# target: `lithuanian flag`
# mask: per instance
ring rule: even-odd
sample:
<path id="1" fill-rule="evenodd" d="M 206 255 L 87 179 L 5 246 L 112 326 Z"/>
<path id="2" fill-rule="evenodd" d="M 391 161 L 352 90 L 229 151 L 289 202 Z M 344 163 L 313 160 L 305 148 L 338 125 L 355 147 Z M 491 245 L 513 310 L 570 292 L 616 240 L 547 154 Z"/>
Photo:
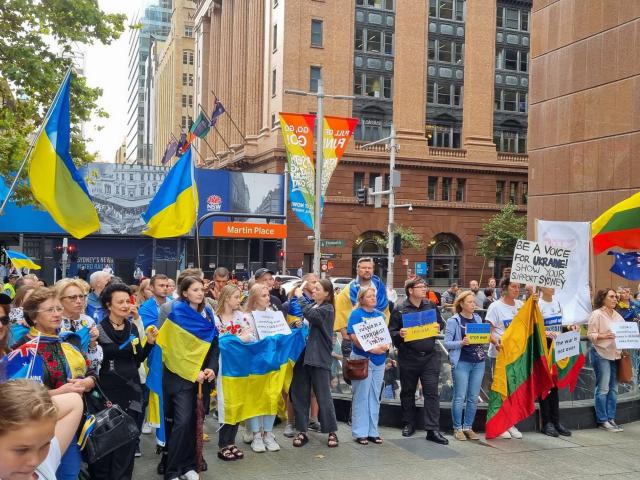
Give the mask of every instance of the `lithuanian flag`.
<path id="1" fill-rule="evenodd" d="M 535 401 L 537 397 L 545 397 L 554 385 L 548 358 L 548 351 L 543 317 L 533 298 L 529 298 L 519 311 L 502 337 L 501 343 L 502 348 L 496 360 L 493 381 L 489 398 L 486 427 L 486 438 L 491 440 L 533 413 L 535 409 Z"/>
<path id="2" fill-rule="evenodd" d="M 568 387 L 571 393 L 575 390 L 580 372 L 585 363 L 585 355 L 581 352 L 580 354 L 557 361 L 553 357 L 553 376 L 555 384 L 559 389 Z M 555 348 L 553 348 L 553 353 L 555 356 Z"/>
<path id="3" fill-rule="evenodd" d="M 610 248 L 615 246 L 627 249 L 635 249 L 640 248 L 640 192 L 639 192 L 612 207 L 605 212 L 592 222 L 592 242 L 595 255 L 599 254 Z"/>

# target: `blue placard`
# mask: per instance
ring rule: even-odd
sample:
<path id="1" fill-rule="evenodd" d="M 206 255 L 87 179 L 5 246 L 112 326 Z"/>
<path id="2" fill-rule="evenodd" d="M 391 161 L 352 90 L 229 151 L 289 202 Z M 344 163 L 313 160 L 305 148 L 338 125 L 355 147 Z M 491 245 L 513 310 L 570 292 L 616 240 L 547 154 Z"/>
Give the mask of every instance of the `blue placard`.
<path id="1" fill-rule="evenodd" d="M 466 326 L 466 335 L 475 334 L 489 334 L 490 332 L 491 325 L 487 323 L 468 323 Z"/>
<path id="2" fill-rule="evenodd" d="M 545 327 L 557 326 L 561 326 L 562 324 L 562 316 L 560 315 L 555 315 L 548 317 L 544 318 L 544 323 Z"/>
<path id="3" fill-rule="evenodd" d="M 431 309 L 418 312 L 406 314 L 402 315 L 403 328 L 408 328 L 420 326 L 436 322 L 437 320 L 436 311 L 435 309 Z"/>
<path id="4" fill-rule="evenodd" d="M 428 271 L 428 267 L 427 262 L 416 262 L 415 265 L 415 271 L 416 275 L 427 275 Z"/>

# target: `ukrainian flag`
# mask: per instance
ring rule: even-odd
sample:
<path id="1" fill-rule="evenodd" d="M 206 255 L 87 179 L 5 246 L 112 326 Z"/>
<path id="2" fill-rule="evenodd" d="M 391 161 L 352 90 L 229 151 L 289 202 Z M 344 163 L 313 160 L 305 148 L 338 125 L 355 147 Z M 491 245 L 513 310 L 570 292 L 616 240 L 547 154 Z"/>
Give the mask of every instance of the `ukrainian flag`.
<path id="1" fill-rule="evenodd" d="M 38 265 L 29 257 L 20 252 L 5 249 L 4 251 L 9 259 L 16 269 L 26 268 L 36 270 L 38 270 L 42 267 Z"/>
<path id="2" fill-rule="evenodd" d="M 203 364 L 214 339 L 218 334 L 215 326 L 204 318 L 184 301 L 174 301 L 171 312 L 160 329 L 157 339 L 156 344 L 162 348 L 163 363 L 168 370 L 188 381 L 195 382 L 198 374 L 202 369 Z"/>
<path id="3" fill-rule="evenodd" d="M 166 442 L 166 435 L 164 417 L 163 377 L 163 354 L 162 349 L 159 345 L 155 345 L 152 349 L 147 359 L 147 372 L 146 385 L 149 390 L 149 402 L 147 412 L 147 421 L 156 428 L 156 440 L 157 444 L 164 446 Z"/>
<path id="4" fill-rule="evenodd" d="M 37 201 L 43 205 L 59 226 L 77 238 L 82 238 L 100 228 L 100 222 L 94 205 L 84 182 L 74 164 L 69 151 L 70 141 L 70 118 L 69 97 L 71 70 L 69 70 L 51 107 L 38 137 L 31 155 L 28 173 L 32 192 Z"/>
<path id="5" fill-rule="evenodd" d="M 220 372 L 217 380 L 218 402 L 218 414 L 220 423 L 234 424 L 253 417 L 263 415 L 274 415 L 278 413 L 278 405 L 282 398 L 282 391 L 288 391 L 292 378 L 294 365 L 305 347 L 305 329 L 293 329 L 291 335 L 273 335 L 254 343 L 245 343 L 234 335 L 225 335 L 219 338 L 220 358 Z"/>
<path id="6" fill-rule="evenodd" d="M 190 147 L 167 175 L 142 217 L 147 225 L 143 233 L 155 238 L 165 238 L 181 236 L 189 233 L 196 219 L 198 204 L 198 194 L 193 172 L 192 151 Z"/>

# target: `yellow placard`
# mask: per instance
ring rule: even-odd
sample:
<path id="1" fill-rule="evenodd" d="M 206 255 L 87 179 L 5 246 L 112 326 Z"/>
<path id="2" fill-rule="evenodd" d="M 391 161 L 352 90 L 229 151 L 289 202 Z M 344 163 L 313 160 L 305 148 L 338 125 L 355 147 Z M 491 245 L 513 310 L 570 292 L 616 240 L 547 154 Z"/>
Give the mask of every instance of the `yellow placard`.
<path id="1" fill-rule="evenodd" d="M 439 325 L 436 321 L 428 324 L 412 327 L 407 328 L 407 333 L 404 338 L 405 342 L 419 340 L 435 336 L 439 333 Z"/>
<path id="2" fill-rule="evenodd" d="M 467 334 L 466 336 L 469 340 L 470 345 L 471 344 L 488 344 L 490 341 L 490 333 L 476 333 L 472 334 Z"/>

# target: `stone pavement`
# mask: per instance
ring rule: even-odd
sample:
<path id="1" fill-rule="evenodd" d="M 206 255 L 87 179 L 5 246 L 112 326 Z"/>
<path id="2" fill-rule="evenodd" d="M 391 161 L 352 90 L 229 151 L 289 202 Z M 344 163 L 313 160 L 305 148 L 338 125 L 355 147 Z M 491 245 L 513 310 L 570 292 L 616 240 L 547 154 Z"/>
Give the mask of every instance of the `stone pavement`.
<path id="1" fill-rule="evenodd" d="M 256 454 L 246 445 L 242 444 L 241 431 L 238 435 L 238 445 L 245 450 L 245 459 L 233 462 L 221 462 L 216 456 L 217 435 L 213 434 L 210 442 L 205 444 L 205 456 L 210 468 L 200 476 L 204 479 L 274 480 L 372 480 L 509 479 L 552 479 L 556 478 L 588 480 L 608 476 L 617 480 L 638 480 L 640 476 L 640 457 L 637 446 L 640 439 L 640 422 L 626 425 L 623 433 L 612 433 L 597 429 L 574 431 L 573 437 L 556 439 L 535 433 L 525 433 L 522 440 L 496 440 L 476 442 L 460 442 L 447 435 L 450 441 L 449 446 L 441 446 L 425 441 L 423 433 L 404 439 L 398 429 L 381 428 L 380 433 L 386 442 L 381 446 L 373 445 L 361 446 L 351 440 L 350 426 L 339 422 L 340 447 L 333 449 L 326 448 L 326 435 L 311 433 L 309 443 L 303 448 L 292 448 L 291 440 L 282 436 L 282 424 L 273 431 L 282 447 L 281 452 Z M 137 459 L 134 479 L 162 479 L 154 472 L 159 458 L 154 452 L 153 435 L 144 435 L 143 456 Z M 207 420 L 206 430 L 214 433 L 213 422 Z"/>

